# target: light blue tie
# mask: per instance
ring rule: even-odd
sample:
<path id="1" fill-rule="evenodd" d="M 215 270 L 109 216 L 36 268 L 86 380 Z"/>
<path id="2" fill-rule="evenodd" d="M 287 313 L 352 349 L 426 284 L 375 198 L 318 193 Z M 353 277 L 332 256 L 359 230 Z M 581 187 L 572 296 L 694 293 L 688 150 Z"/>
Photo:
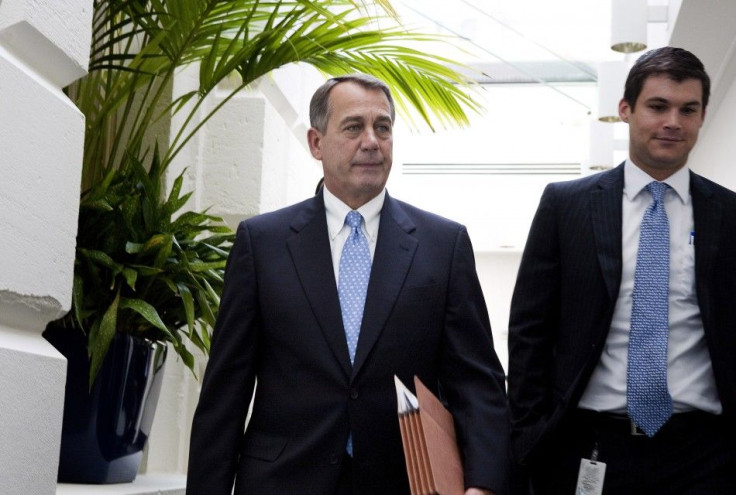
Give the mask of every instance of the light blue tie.
<path id="1" fill-rule="evenodd" d="M 362 320 L 368 283 L 370 275 L 371 265 L 370 251 L 367 240 L 360 227 L 364 218 L 356 211 L 349 211 L 344 222 L 352 229 L 344 245 L 340 261 L 338 291 L 351 364 L 354 360 Z"/>
<path id="2" fill-rule="evenodd" d="M 653 181 L 645 187 L 653 196 L 653 201 L 646 210 L 642 221 L 634 281 L 631 323 L 628 349 L 627 398 L 629 416 L 647 436 L 652 437 L 666 422 L 672 414 L 672 400 L 667 387 L 667 351 L 669 312 L 669 225 L 664 203 L 664 195 L 669 186 L 664 183 Z"/>
<path id="3" fill-rule="evenodd" d="M 340 260 L 338 283 L 338 292 L 341 308 L 343 322 L 351 364 L 354 360 L 363 316 L 367 290 L 371 267 L 371 257 L 367 240 L 360 227 L 364 218 L 356 211 L 349 211 L 344 222 L 352 229 L 344 245 Z M 349 434 L 346 450 L 352 457 L 352 434 Z"/>

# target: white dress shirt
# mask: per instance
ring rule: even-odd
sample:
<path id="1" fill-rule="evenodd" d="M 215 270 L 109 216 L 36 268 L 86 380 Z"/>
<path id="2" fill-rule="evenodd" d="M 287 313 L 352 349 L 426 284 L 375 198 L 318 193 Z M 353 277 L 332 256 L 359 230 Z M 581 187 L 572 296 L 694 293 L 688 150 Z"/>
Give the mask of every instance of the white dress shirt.
<path id="1" fill-rule="evenodd" d="M 664 181 L 670 186 L 664 198 L 670 231 L 669 330 L 667 358 L 668 364 L 667 379 L 675 413 L 698 409 L 717 414 L 722 413 L 722 407 L 718 396 L 696 295 L 694 249 L 698 233 L 694 231 L 693 210 L 689 189 L 690 183 L 689 169 L 685 166 Z M 653 200 L 644 187 L 654 179 L 627 159 L 624 168 L 624 186 L 622 202 L 622 274 L 620 288 L 609 333 L 599 361 L 579 403 L 579 408 L 627 414 L 626 388 L 628 346 L 632 304 L 632 297 L 641 223 L 645 211 Z"/>
<path id="2" fill-rule="evenodd" d="M 350 227 L 345 224 L 345 218 L 352 209 L 324 187 L 324 199 L 333 266 L 336 280 L 339 281 L 339 267 L 342 250 L 350 232 Z M 383 189 L 377 196 L 356 210 L 365 218 L 361 228 L 367 239 L 372 261 L 374 256 L 380 222 L 380 215 L 387 190 Z"/>

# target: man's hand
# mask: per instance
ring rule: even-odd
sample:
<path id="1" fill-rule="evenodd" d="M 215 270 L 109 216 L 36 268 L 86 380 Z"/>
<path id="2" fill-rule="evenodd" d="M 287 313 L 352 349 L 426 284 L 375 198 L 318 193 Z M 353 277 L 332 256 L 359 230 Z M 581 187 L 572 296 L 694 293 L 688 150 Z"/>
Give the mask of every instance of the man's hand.
<path id="1" fill-rule="evenodd" d="M 477 488 L 471 487 L 466 490 L 465 495 L 494 495 L 493 491 Z"/>

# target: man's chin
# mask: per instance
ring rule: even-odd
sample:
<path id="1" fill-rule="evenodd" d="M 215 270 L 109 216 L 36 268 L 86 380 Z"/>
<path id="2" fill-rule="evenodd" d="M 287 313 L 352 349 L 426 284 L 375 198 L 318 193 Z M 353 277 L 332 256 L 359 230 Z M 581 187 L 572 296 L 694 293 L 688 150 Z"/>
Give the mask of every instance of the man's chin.
<path id="1" fill-rule="evenodd" d="M 682 160 L 679 156 L 678 158 L 666 159 L 668 158 L 663 158 L 652 160 L 651 167 L 656 170 L 664 171 L 668 171 L 673 173 L 679 170 L 686 164 L 686 160 Z"/>

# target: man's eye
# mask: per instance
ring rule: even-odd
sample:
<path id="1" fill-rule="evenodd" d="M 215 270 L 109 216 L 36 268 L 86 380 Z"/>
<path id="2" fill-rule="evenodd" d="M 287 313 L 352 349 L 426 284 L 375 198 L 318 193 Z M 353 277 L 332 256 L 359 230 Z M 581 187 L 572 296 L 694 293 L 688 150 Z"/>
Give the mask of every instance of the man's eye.
<path id="1" fill-rule="evenodd" d="M 658 105 L 650 105 L 650 108 L 655 111 L 659 112 L 665 110 L 666 107 L 663 105 L 656 104 Z"/>

